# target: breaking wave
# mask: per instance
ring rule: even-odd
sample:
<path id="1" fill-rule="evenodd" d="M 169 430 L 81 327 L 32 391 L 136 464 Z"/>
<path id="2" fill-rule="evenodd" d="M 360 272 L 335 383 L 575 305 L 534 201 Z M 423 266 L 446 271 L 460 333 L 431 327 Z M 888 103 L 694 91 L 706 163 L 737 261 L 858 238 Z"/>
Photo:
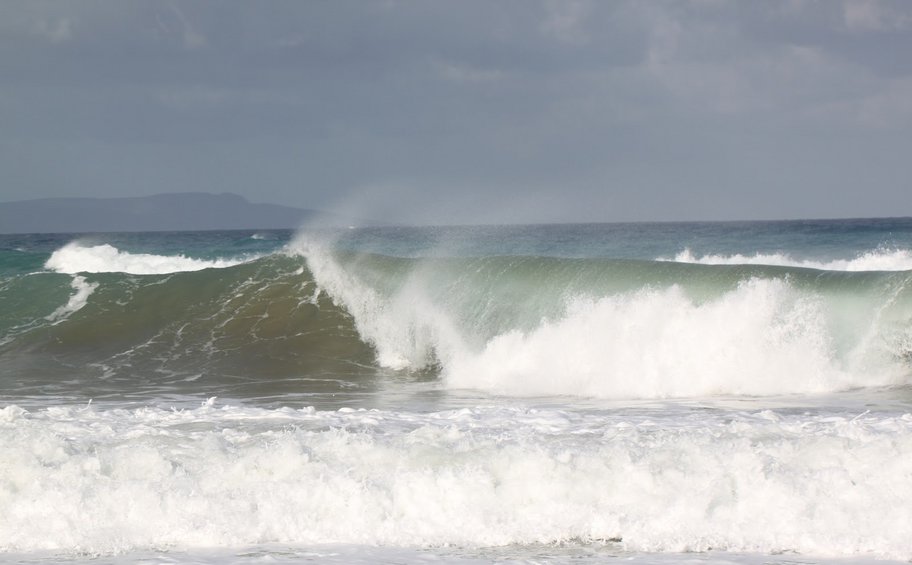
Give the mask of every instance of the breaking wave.
<path id="1" fill-rule="evenodd" d="M 437 366 L 446 386 L 515 395 L 579 395 L 609 398 L 656 398 L 738 394 L 757 395 L 822 392 L 908 383 L 911 346 L 912 293 L 909 274 L 814 272 L 769 266 L 723 267 L 635 261 L 517 257 L 435 260 L 410 260 L 337 253 L 303 238 L 291 246 L 305 257 L 317 284 L 352 315 L 360 335 L 376 349 L 378 363 L 395 369 Z"/>
<path id="2" fill-rule="evenodd" d="M 711 265 L 656 261 L 530 257 L 401 258 L 339 250 L 301 237 L 279 252 L 255 259 L 210 260 L 127 253 L 108 246 L 81 247 L 72 243 L 54 252 L 45 272 L 13 277 L 0 285 L 0 296 L 7 308 L 0 315 L 0 360 L 8 374 L 43 375 L 33 388 L 63 386 L 75 367 L 85 367 L 97 382 L 136 379 L 144 374 L 148 387 L 185 382 L 196 392 L 279 395 L 292 389 L 309 390 L 331 381 L 344 388 L 394 373 L 435 379 L 443 387 L 512 395 L 568 395 L 604 398 L 645 398 L 812 393 L 909 384 L 912 353 L 912 273 L 904 271 L 851 272 L 764 265 Z M 29 389 L 29 382 L 16 382 L 17 391 Z"/>

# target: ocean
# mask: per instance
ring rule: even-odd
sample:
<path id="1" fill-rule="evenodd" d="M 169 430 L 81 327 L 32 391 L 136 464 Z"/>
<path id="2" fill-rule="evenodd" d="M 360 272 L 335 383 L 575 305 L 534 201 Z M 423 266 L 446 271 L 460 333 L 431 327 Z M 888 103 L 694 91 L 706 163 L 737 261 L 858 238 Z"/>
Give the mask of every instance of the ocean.
<path id="1" fill-rule="evenodd" d="M 710 564 L 907 563 L 912 557 L 912 218 L 817 221 L 319 229 L 163 233 L 0 235 L 0 561 L 28 563 L 557 563 Z"/>

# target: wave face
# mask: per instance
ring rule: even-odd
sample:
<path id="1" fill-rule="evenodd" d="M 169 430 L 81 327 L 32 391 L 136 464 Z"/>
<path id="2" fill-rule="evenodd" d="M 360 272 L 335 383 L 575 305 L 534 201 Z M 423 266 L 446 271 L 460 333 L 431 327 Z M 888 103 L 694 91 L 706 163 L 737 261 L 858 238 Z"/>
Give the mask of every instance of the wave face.
<path id="1" fill-rule="evenodd" d="M 68 245 L 52 255 L 47 266 L 81 274 L 41 272 L 6 279 L 0 287 L 0 300 L 6 305 L 0 319 L 0 365 L 10 377 L 3 380 L 4 389 L 13 394 L 75 394 L 97 398 L 135 394 L 196 392 L 245 397 L 277 396 L 301 387 L 295 379 L 316 379 L 311 388 L 332 390 L 337 382 L 347 386 L 367 374 L 375 374 L 372 348 L 358 337 L 347 313 L 320 292 L 301 261 L 278 254 L 246 262 L 241 261 L 205 262 L 176 257 L 124 253 L 115 249 L 73 249 Z M 163 271 L 168 274 L 136 275 L 116 270 Z M 61 257 L 89 258 L 81 263 L 61 262 Z"/>

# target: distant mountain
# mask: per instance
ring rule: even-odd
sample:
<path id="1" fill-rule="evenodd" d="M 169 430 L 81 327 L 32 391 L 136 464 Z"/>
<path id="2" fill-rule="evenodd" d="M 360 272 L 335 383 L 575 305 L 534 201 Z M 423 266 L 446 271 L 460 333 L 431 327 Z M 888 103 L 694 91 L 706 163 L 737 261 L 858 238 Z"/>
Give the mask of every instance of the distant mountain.
<path id="1" fill-rule="evenodd" d="M 250 229 L 295 229 L 306 223 L 345 226 L 364 222 L 314 210 L 248 202 L 245 198 L 235 194 L 185 193 L 172 193 L 141 197 L 103 198 L 52 198 L 0 203 L 0 233 L 69 233 L 147 231 L 180 231 Z"/>

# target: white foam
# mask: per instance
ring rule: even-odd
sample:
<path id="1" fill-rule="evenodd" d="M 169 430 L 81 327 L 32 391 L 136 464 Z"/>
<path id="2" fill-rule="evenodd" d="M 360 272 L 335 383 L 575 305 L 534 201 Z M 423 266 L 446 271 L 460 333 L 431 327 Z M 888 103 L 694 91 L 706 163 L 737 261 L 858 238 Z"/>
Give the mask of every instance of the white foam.
<path id="1" fill-rule="evenodd" d="M 852 259 L 837 259 L 826 261 L 803 259 L 796 259 L 785 253 L 759 253 L 752 255 L 735 254 L 731 255 L 708 254 L 700 256 L 694 255 L 690 249 L 686 249 L 671 259 L 661 257 L 657 260 L 679 262 L 718 265 L 744 265 L 748 264 L 797 267 L 825 270 L 854 271 L 901 271 L 912 270 L 912 252 L 905 249 L 879 249 L 866 252 Z"/>
<path id="2" fill-rule="evenodd" d="M 353 544 L 395 547 L 476 547 L 619 539 L 616 546 L 628 551 L 671 552 L 708 550 L 874 556 L 907 559 L 912 555 L 912 416 L 897 414 L 801 414 L 771 411 L 667 416 L 665 409 L 584 411 L 494 407 L 423 413 L 370 410 L 271 410 L 207 405 L 194 410 L 108 410 L 98 407 L 0 411 L 0 451 L 0 552 L 51 551 L 60 554 L 111 554 L 154 548 L 234 547 L 261 544 Z"/>
<path id="3" fill-rule="evenodd" d="M 880 386 L 902 382 L 908 374 L 885 353 L 882 367 L 873 364 L 875 351 L 864 351 L 863 360 L 837 353 L 823 303 L 794 290 L 785 281 L 752 279 L 719 298 L 700 304 L 675 286 L 660 290 L 648 290 L 597 299 L 577 299 L 571 303 L 564 318 L 543 321 L 537 329 L 527 333 L 512 331 L 493 337 L 480 353 L 467 353 L 446 362 L 444 375 L 450 386 L 474 388 L 516 395 L 554 395 L 569 394 L 611 398 L 652 398 L 718 395 L 764 395 L 826 392 L 861 386 Z"/>
<path id="4" fill-rule="evenodd" d="M 896 335 L 893 345 L 880 330 L 890 324 L 875 307 L 847 315 L 817 295 L 797 290 L 785 280 L 751 279 L 719 297 L 698 300 L 677 286 L 598 297 L 568 297 L 564 314 L 543 319 L 531 330 L 491 327 L 444 301 L 429 299 L 426 274 L 417 266 L 393 292 L 380 293 L 355 274 L 358 265 L 342 267 L 324 247 L 303 242 L 296 250 L 304 254 L 317 283 L 351 313 L 362 336 L 376 347 L 379 364 L 396 369 L 419 369 L 431 363 L 441 364 L 444 383 L 451 388 L 468 388 L 513 395 L 577 395 L 606 398 L 660 398 L 717 395 L 765 395 L 830 392 L 854 388 L 908 383 L 910 374 L 902 359 L 908 347 L 908 335 Z M 478 311 L 487 308 L 482 298 Z"/>
<path id="5" fill-rule="evenodd" d="M 209 268 L 223 268 L 247 262 L 251 258 L 205 260 L 192 258 L 181 255 L 170 256 L 124 252 L 108 244 L 84 246 L 77 242 L 72 242 L 53 252 L 45 264 L 45 268 L 62 273 L 98 273 L 119 272 L 133 274 L 165 274 L 188 271 L 196 271 Z"/>
<path id="6" fill-rule="evenodd" d="M 77 311 L 83 308 L 87 303 L 89 296 L 98 288 L 98 283 L 88 283 L 84 277 L 78 275 L 74 275 L 70 285 L 75 291 L 69 298 L 66 304 L 59 307 L 52 313 L 44 318 L 56 324 L 64 320 Z"/>

